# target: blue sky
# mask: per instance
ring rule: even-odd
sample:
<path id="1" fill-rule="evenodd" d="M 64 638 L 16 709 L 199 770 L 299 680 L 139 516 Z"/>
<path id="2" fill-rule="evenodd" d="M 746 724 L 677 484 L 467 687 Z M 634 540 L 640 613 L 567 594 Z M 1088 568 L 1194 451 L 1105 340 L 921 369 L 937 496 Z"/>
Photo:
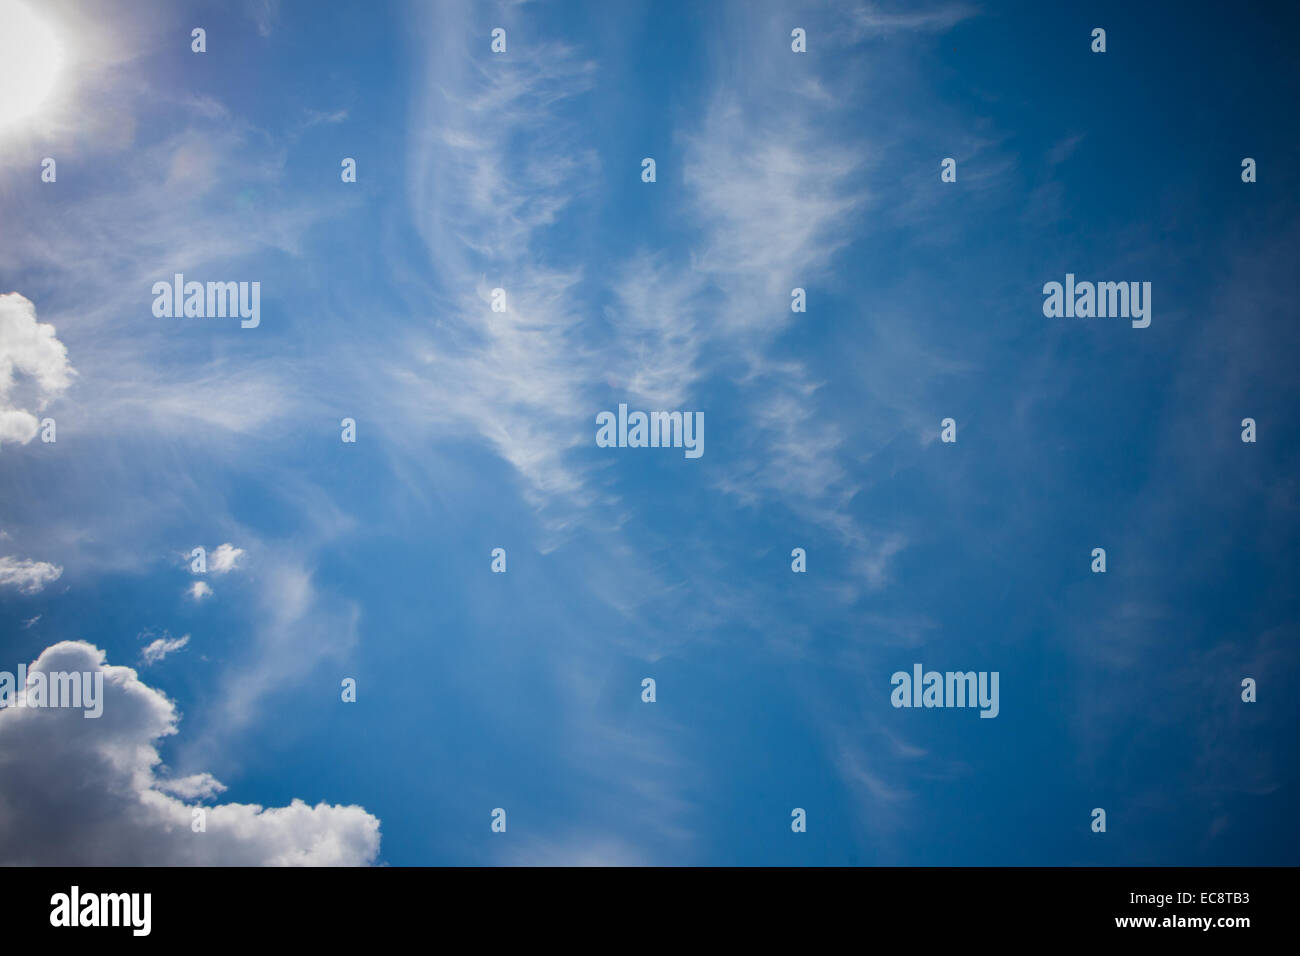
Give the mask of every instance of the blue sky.
<path id="1" fill-rule="evenodd" d="M 7 862 L 203 862 L 1070 865 L 1297 863 L 1297 674 L 1296 151 L 1291 26 L 1265 7 L 998 4 L 738 3 L 40 4 L 65 53 L 54 91 L 35 114 L 0 129 L 0 291 L 9 292 L 0 367 L 17 369 L 3 408 L 57 420 L 57 442 L 0 433 L 0 670 L 92 644 L 143 717 L 105 729 L 48 712 L 0 712 L 0 781 L 46 761 L 29 784 L 0 784 L 0 858 Z M 618 407 L 704 411 L 705 453 L 595 446 L 595 414 Z M 260 281 L 262 323 L 154 316 L 151 285 L 178 272 L 197 280 Z M 1001 713 L 891 707 L 891 673 L 925 668 L 999 672 Z M 1152 322 L 1043 316 L 1043 283 L 1079 279 L 1152 282 Z M 239 553 L 196 599 L 188 553 L 229 543 Z M 228 806 L 197 836 L 184 806 Z M 147 664 L 145 646 L 186 635 L 188 643 Z M 790 312 L 791 288 L 807 289 L 807 313 Z M 1090 573 L 1092 548 L 1106 548 L 1107 573 Z M 1257 159 L 1258 182 L 1241 182 L 1242 157 Z M 790 831 L 793 807 L 807 809 L 807 833 Z M 339 441 L 343 417 L 357 421 L 356 444 Z M 1257 420 L 1258 442 L 1240 441 L 1242 418 Z M 807 574 L 791 573 L 794 547 L 807 549 Z M 507 573 L 490 572 L 494 547 L 507 549 Z M 1090 831 L 1092 808 L 1107 810 L 1107 833 Z M 1107 30 L 1107 52 L 1090 52 L 1092 28 Z M 340 701 L 342 678 L 357 679 L 357 702 Z M 943 158 L 957 159 L 957 182 L 940 182 Z M 57 159 L 57 182 L 41 182 L 42 158 Z"/>

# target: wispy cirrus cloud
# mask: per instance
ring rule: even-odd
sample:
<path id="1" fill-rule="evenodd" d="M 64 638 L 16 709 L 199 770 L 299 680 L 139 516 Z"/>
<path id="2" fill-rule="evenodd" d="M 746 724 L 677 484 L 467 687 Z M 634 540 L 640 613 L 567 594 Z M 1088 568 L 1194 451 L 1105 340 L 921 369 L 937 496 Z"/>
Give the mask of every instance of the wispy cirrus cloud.
<path id="1" fill-rule="evenodd" d="M 153 640 L 141 650 L 141 660 L 147 666 L 162 661 L 170 654 L 183 648 L 189 644 L 190 635 L 186 634 L 179 638 L 171 638 L 165 635 Z"/>
<path id="2" fill-rule="evenodd" d="M 0 587 L 14 587 L 22 594 L 35 594 L 60 577 L 63 569 L 57 565 L 48 562 L 29 559 L 22 559 L 12 556 L 0 557 Z"/>
<path id="3" fill-rule="evenodd" d="M 573 110 L 595 81 L 596 64 L 569 45 L 533 34 L 528 56 L 484 56 L 469 46 L 478 40 L 466 25 L 474 10 L 467 4 L 445 3 L 435 12 L 421 9 L 416 34 L 439 50 L 416 81 L 409 162 L 412 220 L 421 237 L 433 277 L 428 296 L 439 305 L 426 333 L 403 330 L 404 349 L 375 357 L 376 374 L 399 385 L 392 399 L 400 416 L 388 439 L 420 457 L 429 435 L 483 442 L 517 474 L 521 494 L 552 530 L 568 525 L 584 507 L 589 471 L 572 453 L 590 440 L 594 387 L 607 377 L 606 355 L 589 343 L 584 271 L 578 258 L 566 255 L 562 223 L 579 200 L 590 194 L 599 169 L 595 148 L 586 144 Z M 511 34 L 529 11 L 502 6 L 498 22 Z M 493 290 L 505 291 L 505 311 L 493 310 Z"/>
<path id="4" fill-rule="evenodd" d="M 972 5 L 957 3 L 938 4 L 922 10 L 888 9 L 886 5 L 868 2 L 853 6 L 850 10 L 849 19 L 854 32 L 854 38 L 886 36 L 897 33 L 928 32 L 945 32 L 963 21 L 978 15 L 978 8 Z"/>

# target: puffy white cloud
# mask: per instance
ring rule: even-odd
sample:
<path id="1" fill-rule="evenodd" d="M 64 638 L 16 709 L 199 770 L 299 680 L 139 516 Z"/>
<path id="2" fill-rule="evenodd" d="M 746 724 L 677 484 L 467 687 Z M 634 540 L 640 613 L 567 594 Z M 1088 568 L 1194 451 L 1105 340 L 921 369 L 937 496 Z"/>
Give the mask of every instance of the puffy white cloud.
<path id="1" fill-rule="evenodd" d="M 213 595 L 213 590 L 209 585 L 202 581 L 194 581 L 186 592 L 194 601 L 200 601 L 204 598 Z"/>
<path id="2" fill-rule="evenodd" d="M 13 586 L 26 595 L 39 592 L 48 584 L 59 578 L 62 573 L 62 567 L 46 562 L 8 556 L 0 558 L 0 587 Z"/>
<path id="3" fill-rule="evenodd" d="M 208 564 L 210 570 L 214 573 L 223 574 L 234 569 L 239 558 L 244 554 L 244 550 L 233 546 L 229 543 L 223 543 L 211 554 Z"/>
<path id="4" fill-rule="evenodd" d="M 38 322 L 34 303 L 17 293 L 0 294 L 0 445 L 5 442 L 26 444 L 32 440 L 40 426 L 36 413 L 43 411 L 51 400 L 67 389 L 75 372 L 68 361 L 66 347 L 57 339 L 53 325 Z M 25 377 L 18 380 L 16 373 Z"/>
<path id="5" fill-rule="evenodd" d="M 179 638 L 171 639 L 165 636 L 155 639 L 142 650 L 141 655 L 142 660 L 145 665 L 150 665 L 162 660 L 169 654 L 184 647 L 189 643 L 190 635 L 185 635 Z"/>
<path id="6" fill-rule="evenodd" d="M 224 788 L 208 773 L 173 779 L 159 778 L 158 740 L 176 733 L 179 717 L 172 701 L 140 681 L 132 668 L 108 665 L 103 651 L 85 642 L 64 641 L 44 649 L 30 671 L 103 671 L 103 714 L 97 719 L 85 719 L 81 709 L 0 708 L 0 865 L 364 865 L 374 862 L 380 846 L 380 820 L 360 806 L 308 805 L 297 798 L 286 807 L 268 808 L 253 804 L 219 804 L 206 807 L 206 832 L 192 832 L 192 805 L 185 800 L 209 798 Z"/>

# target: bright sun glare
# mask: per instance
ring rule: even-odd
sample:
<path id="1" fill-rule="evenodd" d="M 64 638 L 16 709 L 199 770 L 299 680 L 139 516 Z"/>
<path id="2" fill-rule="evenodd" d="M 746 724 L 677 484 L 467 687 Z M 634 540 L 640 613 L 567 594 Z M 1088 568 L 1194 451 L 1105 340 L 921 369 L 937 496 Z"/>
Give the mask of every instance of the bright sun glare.
<path id="1" fill-rule="evenodd" d="M 32 115 L 46 99 L 53 87 L 63 62 L 63 49 L 54 32 L 26 6 L 13 0 L 0 0 L 0 128 Z"/>

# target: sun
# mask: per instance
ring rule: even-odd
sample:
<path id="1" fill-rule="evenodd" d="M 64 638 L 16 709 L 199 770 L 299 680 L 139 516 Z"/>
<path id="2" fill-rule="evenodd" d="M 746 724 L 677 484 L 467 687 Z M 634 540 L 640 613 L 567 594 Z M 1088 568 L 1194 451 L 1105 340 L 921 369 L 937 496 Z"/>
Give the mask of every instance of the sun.
<path id="1" fill-rule="evenodd" d="M 52 91 L 63 63 L 63 48 L 54 31 L 25 5 L 14 0 L 0 0 L 0 129 L 33 115 Z"/>

